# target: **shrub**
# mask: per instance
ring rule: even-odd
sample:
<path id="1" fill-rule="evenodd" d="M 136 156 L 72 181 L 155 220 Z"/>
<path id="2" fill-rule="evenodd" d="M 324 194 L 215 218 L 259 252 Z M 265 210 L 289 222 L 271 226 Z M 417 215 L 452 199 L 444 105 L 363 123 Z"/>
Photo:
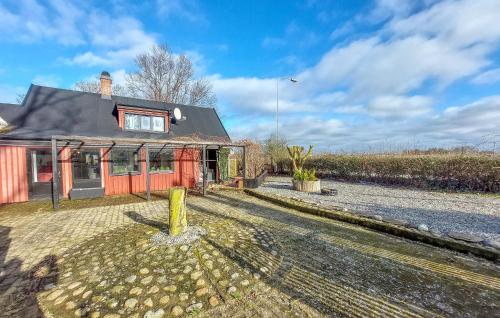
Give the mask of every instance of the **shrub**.
<path id="1" fill-rule="evenodd" d="M 249 140 L 243 140 L 240 142 L 246 146 L 246 150 L 245 154 L 246 158 L 246 162 L 247 178 L 255 178 L 259 176 L 263 172 L 265 165 L 265 156 L 261 145 L 255 141 Z"/>
<path id="2" fill-rule="evenodd" d="M 500 156 L 496 156 L 477 154 L 467 154 L 463 155 L 457 154 L 408 155 L 396 154 L 384 155 L 362 154 L 339 155 L 333 154 L 324 154 L 312 157 L 305 163 L 304 168 L 315 169 L 321 175 L 333 177 L 349 181 L 367 181 L 385 184 L 411 186 L 425 188 L 437 188 L 455 190 L 494 192 L 500 192 Z"/>
<path id="3" fill-rule="evenodd" d="M 295 171 L 293 178 L 294 180 L 301 181 L 317 181 L 318 179 L 316 176 L 316 170 L 314 169 L 301 169 L 303 170 L 299 170 Z"/>

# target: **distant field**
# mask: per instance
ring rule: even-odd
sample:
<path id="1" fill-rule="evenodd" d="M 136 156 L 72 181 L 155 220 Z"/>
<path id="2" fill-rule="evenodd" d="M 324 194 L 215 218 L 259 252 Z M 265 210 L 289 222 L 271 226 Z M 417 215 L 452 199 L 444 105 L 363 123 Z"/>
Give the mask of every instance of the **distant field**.
<path id="1" fill-rule="evenodd" d="M 426 188 L 445 189 L 459 191 L 472 191 L 500 193 L 500 155 L 484 154 L 458 154 L 452 153 L 450 154 L 326 154 L 316 155 L 306 161 L 305 168 L 315 168 L 319 175 L 343 179 L 349 181 L 366 181 L 392 185 L 400 185 Z"/>

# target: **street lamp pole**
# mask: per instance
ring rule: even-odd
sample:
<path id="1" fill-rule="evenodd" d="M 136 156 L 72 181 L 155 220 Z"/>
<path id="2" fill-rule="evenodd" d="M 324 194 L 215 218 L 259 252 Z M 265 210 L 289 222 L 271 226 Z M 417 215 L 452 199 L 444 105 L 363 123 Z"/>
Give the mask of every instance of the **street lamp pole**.
<path id="1" fill-rule="evenodd" d="M 282 80 L 288 80 L 293 83 L 297 83 L 299 81 L 291 77 L 283 77 L 281 78 L 277 78 L 276 83 L 276 139 L 277 145 L 279 142 L 279 81 Z"/>

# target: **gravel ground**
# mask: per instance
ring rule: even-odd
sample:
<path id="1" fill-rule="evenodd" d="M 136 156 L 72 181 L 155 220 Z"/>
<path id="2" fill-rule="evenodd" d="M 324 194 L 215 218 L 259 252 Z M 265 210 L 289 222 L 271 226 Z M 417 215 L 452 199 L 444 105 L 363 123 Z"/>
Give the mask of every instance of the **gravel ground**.
<path id="1" fill-rule="evenodd" d="M 189 226 L 184 232 L 177 236 L 170 236 L 168 231 L 161 231 L 157 233 L 151 237 L 151 243 L 155 245 L 162 245 L 160 244 L 174 246 L 184 244 L 189 244 L 197 240 L 202 236 L 207 234 L 207 232 L 204 228 L 197 226 Z"/>
<path id="2" fill-rule="evenodd" d="M 431 231 L 437 231 L 442 233 L 457 232 L 478 236 L 484 239 L 500 241 L 500 199 L 477 194 L 449 193 L 391 187 L 362 183 L 351 183 L 328 180 L 321 180 L 321 188 L 332 188 L 338 191 L 337 195 L 308 194 L 292 190 L 291 179 L 286 177 L 269 177 L 266 182 L 258 190 L 264 192 L 271 193 L 315 203 L 325 207 L 346 209 L 353 212 L 382 216 L 384 218 L 393 218 L 405 220 L 416 226 L 423 224 L 427 225 Z"/>

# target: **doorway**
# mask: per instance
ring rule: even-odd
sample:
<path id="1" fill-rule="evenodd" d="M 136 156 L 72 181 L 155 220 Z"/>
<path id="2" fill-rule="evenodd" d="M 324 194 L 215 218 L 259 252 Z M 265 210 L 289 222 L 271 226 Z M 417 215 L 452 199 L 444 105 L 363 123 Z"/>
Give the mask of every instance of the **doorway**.
<path id="1" fill-rule="evenodd" d="M 102 188 L 101 179 L 101 160 L 99 150 L 89 150 L 73 150 L 72 155 L 73 189 Z"/>
<path id="2" fill-rule="evenodd" d="M 47 198 L 52 196 L 52 180 L 53 176 L 52 171 L 52 154 L 50 149 L 29 149 L 27 158 L 28 164 L 29 198 Z"/>
<path id="3" fill-rule="evenodd" d="M 207 179 L 205 179 L 209 182 L 217 182 L 218 180 L 218 173 L 217 158 L 217 154 L 218 150 L 216 149 L 206 149 L 206 165 Z M 202 163 L 200 160 L 200 171 L 202 171 Z"/>

